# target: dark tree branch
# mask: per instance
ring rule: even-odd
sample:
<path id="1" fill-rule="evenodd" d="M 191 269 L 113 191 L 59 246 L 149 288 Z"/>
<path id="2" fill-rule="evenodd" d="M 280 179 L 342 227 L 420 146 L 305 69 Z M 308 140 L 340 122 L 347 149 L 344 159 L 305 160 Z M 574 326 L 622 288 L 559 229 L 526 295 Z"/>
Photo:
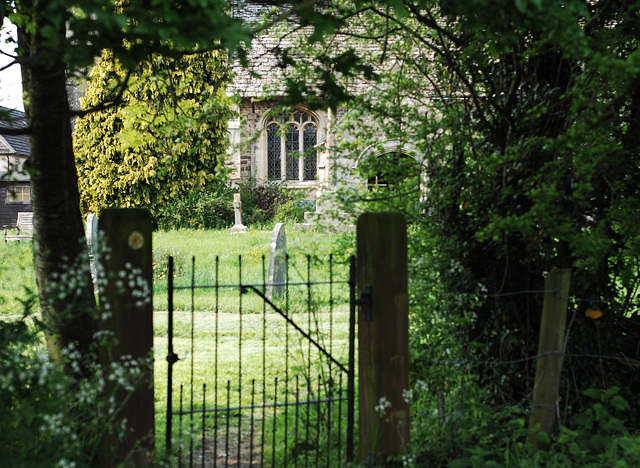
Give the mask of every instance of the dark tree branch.
<path id="1" fill-rule="evenodd" d="M 112 101 L 99 104 L 90 108 L 85 110 L 75 111 L 69 111 L 70 116 L 77 117 L 83 117 L 89 114 L 109 109 L 117 106 L 123 103 L 122 99 L 123 95 L 127 88 L 131 75 L 131 69 L 126 74 L 123 81 L 118 84 L 119 89 L 118 93 Z"/>

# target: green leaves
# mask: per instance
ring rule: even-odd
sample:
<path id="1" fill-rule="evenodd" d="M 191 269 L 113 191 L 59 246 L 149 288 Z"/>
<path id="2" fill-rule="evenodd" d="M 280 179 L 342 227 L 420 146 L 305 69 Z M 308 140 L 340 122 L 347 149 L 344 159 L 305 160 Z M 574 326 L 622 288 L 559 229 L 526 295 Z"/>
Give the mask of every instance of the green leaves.
<path id="1" fill-rule="evenodd" d="M 405 19 L 409 17 L 409 12 L 407 8 L 402 0 L 388 0 L 388 4 L 393 7 L 397 19 L 401 20 Z"/>
<path id="2" fill-rule="evenodd" d="M 78 121 L 74 140 L 83 210 L 98 214 L 103 207 L 120 207 L 143 206 L 149 208 L 154 216 L 170 200 L 191 190 L 201 190 L 209 187 L 220 174 L 228 144 L 226 129 L 230 103 L 223 93 L 228 79 L 228 68 L 225 58 L 220 52 L 188 56 L 180 60 L 162 57 L 141 65 L 131 78 L 121 107 L 89 114 Z M 90 85 L 84 105 L 88 107 L 98 104 L 109 94 L 113 77 L 123 77 L 123 67 L 109 54 L 104 54 L 101 63 L 92 72 Z"/>
<path id="3" fill-rule="evenodd" d="M 157 54 L 175 57 L 198 50 L 223 50 L 233 53 L 241 43 L 250 44 L 251 32 L 239 19 L 230 16 L 230 4 L 224 0 L 190 0 L 178 4 L 168 1 L 155 1 L 150 3 L 142 0 L 134 0 L 113 2 L 105 0 L 74 0 L 73 2 L 63 1 L 39 2 L 32 9 L 29 2 L 16 2 L 9 18 L 20 28 L 31 35 L 39 34 L 42 38 L 37 49 L 32 49 L 30 53 L 36 53 L 40 63 L 51 63 L 55 60 L 62 60 L 70 73 L 84 71 L 104 49 L 111 49 L 115 56 L 126 69 L 133 69 L 141 62 Z M 64 33 L 64 24 L 69 32 Z"/>
<path id="4" fill-rule="evenodd" d="M 514 0 L 515 5 L 518 10 L 522 13 L 525 13 L 528 8 L 529 4 L 533 5 L 537 10 L 540 10 L 542 6 L 542 0 Z"/>

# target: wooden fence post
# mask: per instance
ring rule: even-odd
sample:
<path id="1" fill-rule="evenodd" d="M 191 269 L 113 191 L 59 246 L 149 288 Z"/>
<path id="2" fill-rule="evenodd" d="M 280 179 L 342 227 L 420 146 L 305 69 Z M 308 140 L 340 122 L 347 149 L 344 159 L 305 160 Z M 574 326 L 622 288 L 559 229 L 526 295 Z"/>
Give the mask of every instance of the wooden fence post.
<path id="1" fill-rule="evenodd" d="M 357 225 L 357 246 L 359 306 L 358 322 L 359 356 L 359 453 L 361 461 L 368 465 L 386 462 L 388 456 L 405 453 L 409 438 L 409 407 L 402 392 L 409 390 L 408 325 L 408 284 L 406 223 L 402 215 L 394 213 L 365 213 L 359 217 Z"/>
<path id="2" fill-rule="evenodd" d="M 101 362 L 106 366 L 131 358 L 137 361 L 151 358 L 153 345 L 152 264 L 152 227 L 149 212 L 144 209 L 105 209 L 101 214 L 99 226 L 99 237 L 105 241 L 105 251 L 100 253 L 100 263 L 106 275 L 106 282 L 100 292 L 101 330 L 113 332 L 115 342 L 101 348 Z M 104 437 L 100 462 L 102 467 L 114 466 L 126 460 L 126 466 L 141 466 L 150 463 L 155 445 L 153 370 L 152 365 L 143 368 L 143 375 L 137 380 L 134 392 L 118 389 L 118 398 L 125 404 L 118 416 L 118 420 L 126 419 L 127 436 L 116 446 L 115 435 Z"/>
<path id="3" fill-rule="evenodd" d="M 532 410 L 529 422 L 530 431 L 527 437 L 527 443 L 541 445 L 537 440 L 538 431 L 531 431 L 539 424 L 539 430 L 550 436 L 553 430 L 563 359 L 562 355 L 566 323 L 566 317 L 571 273 L 570 269 L 553 269 L 548 277 L 545 286 L 545 293 L 540 330 L 537 365 L 534 385 Z"/>

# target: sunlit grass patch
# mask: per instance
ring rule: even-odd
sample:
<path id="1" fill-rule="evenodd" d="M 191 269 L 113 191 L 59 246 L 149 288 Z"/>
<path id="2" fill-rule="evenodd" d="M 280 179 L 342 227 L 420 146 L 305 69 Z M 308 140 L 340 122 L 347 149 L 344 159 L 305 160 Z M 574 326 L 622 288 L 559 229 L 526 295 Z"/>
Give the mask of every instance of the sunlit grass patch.
<path id="1" fill-rule="evenodd" d="M 25 309 L 22 302 L 28 295 L 27 291 L 36 292 L 36 288 L 35 271 L 33 267 L 33 251 L 31 242 L 10 242 L 6 244 L 0 244 L 0 318 L 20 317 Z"/>
<path id="2" fill-rule="evenodd" d="M 153 261 L 154 265 L 154 310 L 167 310 L 167 278 L 168 256 L 174 256 L 174 286 L 189 286 L 193 282 L 197 285 L 221 285 L 217 303 L 214 290 L 197 290 L 195 296 L 197 310 L 213 310 L 217 307 L 223 309 L 228 306 L 224 298 L 240 294 L 226 285 L 249 284 L 259 285 L 266 282 L 267 269 L 272 231 L 258 231 L 250 229 L 247 234 L 231 234 L 228 230 L 210 231 L 183 230 L 177 231 L 161 231 L 154 233 Z M 291 259 L 289 266 L 289 282 L 306 281 L 309 255 L 312 268 L 326 261 L 332 255 L 337 274 L 344 274 L 348 259 L 354 250 L 353 240 L 349 236 L 291 230 L 287 232 L 287 251 Z M 191 296 L 182 292 L 174 298 L 176 310 L 188 310 L 191 306 Z M 262 310 L 260 301 L 250 298 L 245 306 L 250 309 Z"/>

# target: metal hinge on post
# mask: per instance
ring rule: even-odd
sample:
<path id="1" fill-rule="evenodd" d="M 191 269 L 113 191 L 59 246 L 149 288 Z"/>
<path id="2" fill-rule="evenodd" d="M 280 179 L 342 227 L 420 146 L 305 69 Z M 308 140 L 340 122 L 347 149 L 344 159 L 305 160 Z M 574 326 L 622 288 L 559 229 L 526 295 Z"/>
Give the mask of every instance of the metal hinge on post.
<path id="1" fill-rule="evenodd" d="M 366 321 L 372 321 L 372 285 L 364 285 L 362 293 L 361 292 L 360 297 L 356 302 L 357 305 L 362 306 L 363 314 Z"/>

